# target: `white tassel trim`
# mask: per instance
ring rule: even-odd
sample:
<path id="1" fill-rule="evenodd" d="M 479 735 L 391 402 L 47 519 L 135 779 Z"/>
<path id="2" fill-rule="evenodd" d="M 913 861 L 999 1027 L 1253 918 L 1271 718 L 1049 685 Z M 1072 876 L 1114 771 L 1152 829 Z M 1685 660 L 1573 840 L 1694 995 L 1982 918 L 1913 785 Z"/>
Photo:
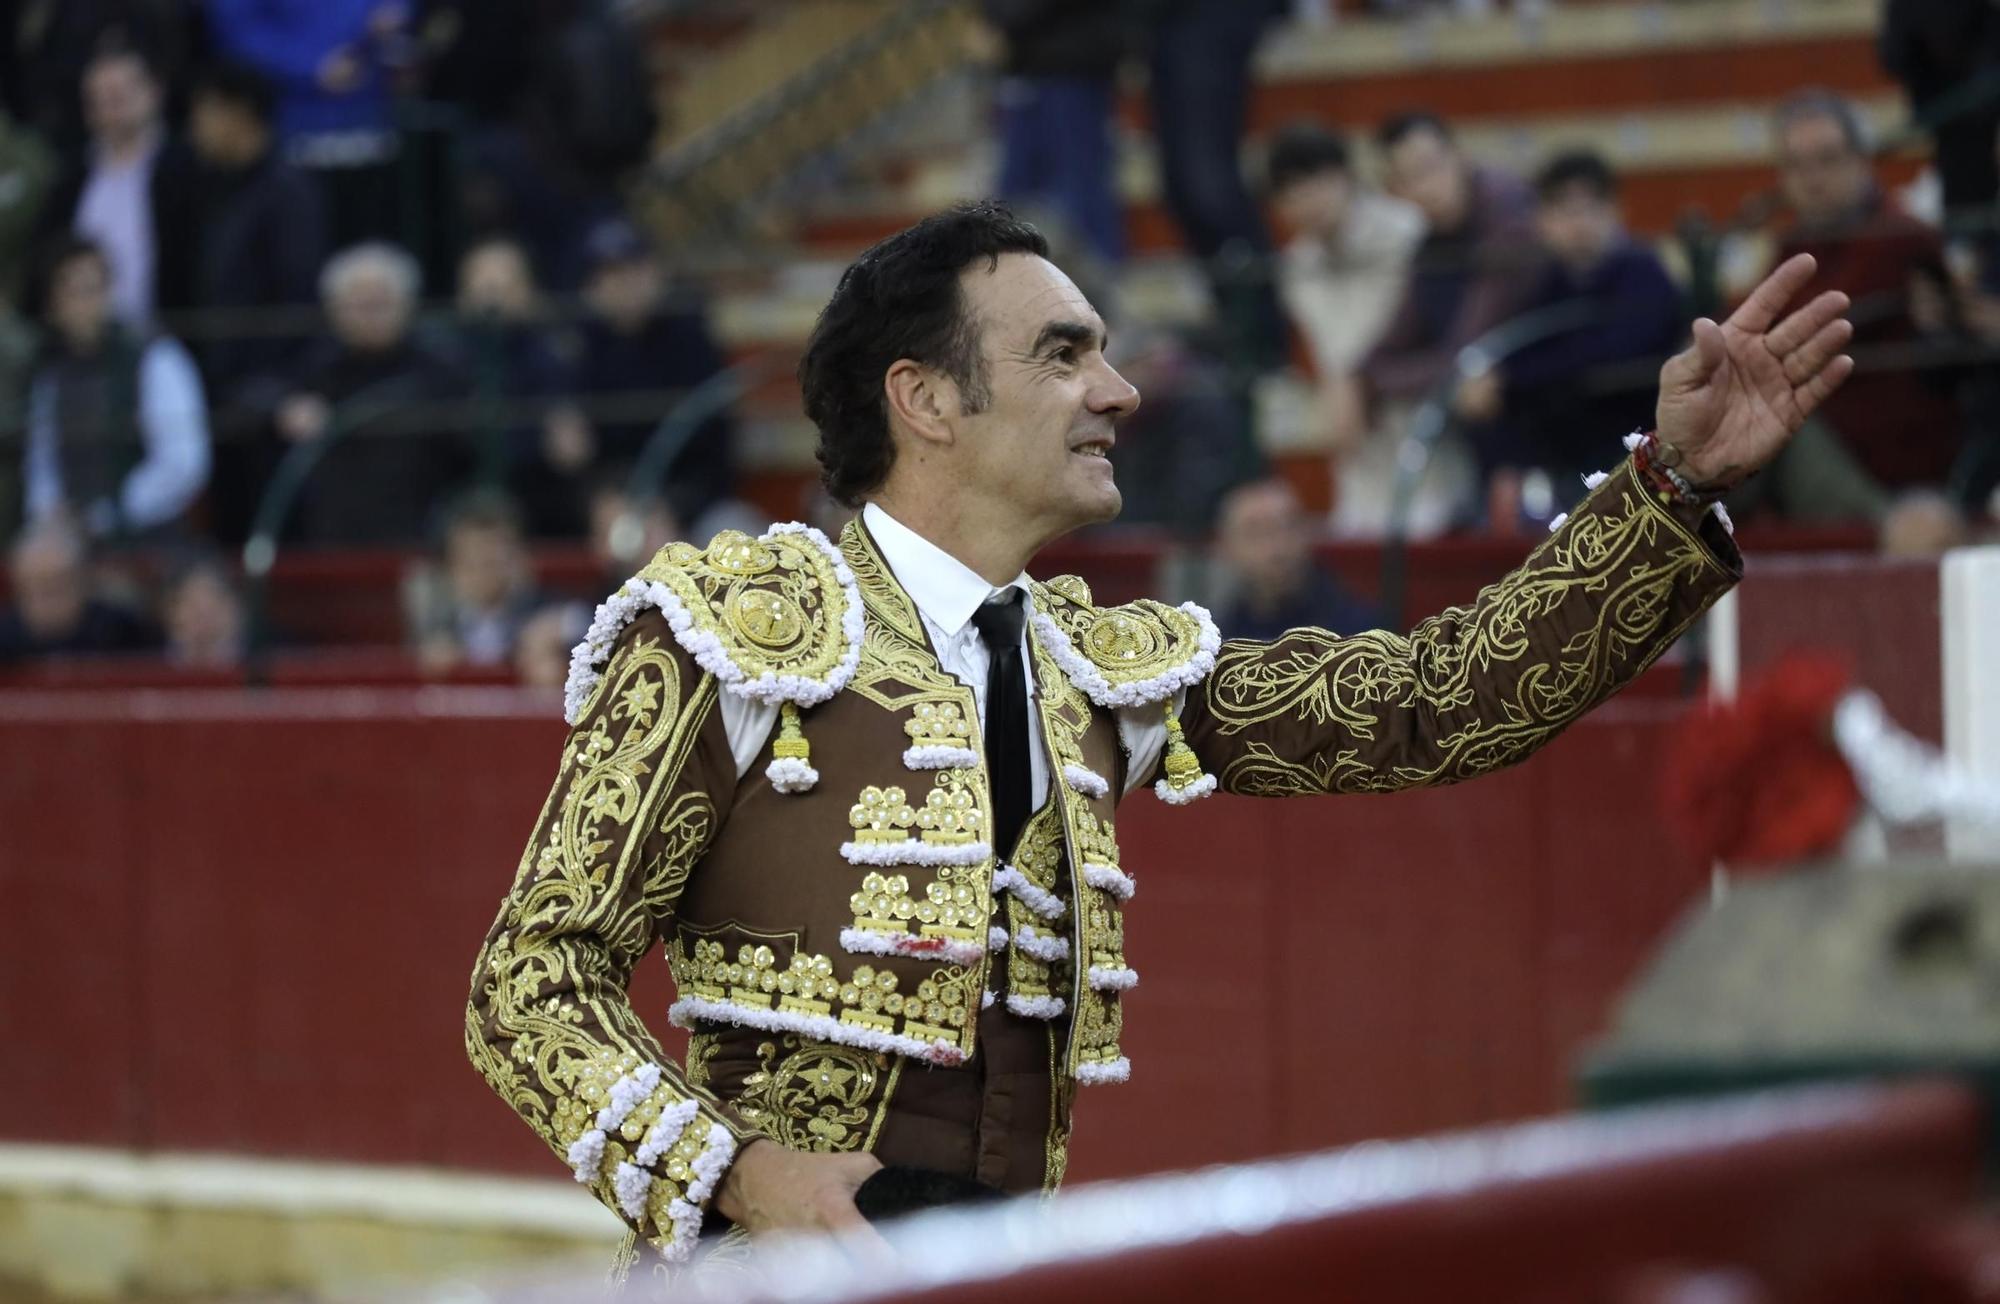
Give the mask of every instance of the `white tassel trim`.
<path id="1" fill-rule="evenodd" d="M 577 1182 L 587 1184 L 593 1181 L 598 1174 L 607 1144 L 607 1135 L 602 1129 L 593 1128 L 583 1133 L 571 1144 L 565 1155 Z"/>
<path id="2" fill-rule="evenodd" d="M 1609 472 L 1597 471 L 1584 474 L 1583 481 L 1586 489 L 1593 491 L 1609 480 Z"/>
<path id="3" fill-rule="evenodd" d="M 968 965 L 978 962 L 984 952 L 978 943 L 954 938 L 928 937 L 907 933 L 891 933 L 851 927 L 840 930 L 839 939 L 842 949 L 850 953 L 928 959 Z"/>
<path id="4" fill-rule="evenodd" d="M 865 618 L 859 587 L 840 553 L 816 527 L 793 523 L 773 526 L 759 541 L 768 542 L 775 535 L 798 534 L 820 550 L 833 564 L 843 595 L 842 633 L 847 652 L 823 680 L 765 672 L 752 679 L 731 657 L 718 636 L 700 629 L 679 596 L 664 582 L 633 578 L 598 607 L 583 640 L 573 649 L 565 689 L 565 720 L 574 726 L 580 719 L 585 704 L 601 678 L 598 667 L 608 660 L 620 631 L 648 606 L 661 610 L 681 646 L 730 693 L 771 706 L 789 701 L 804 708 L 830 699 L 849 683 L 859 663 Z"/>
<path id="5" fill-rule="evenodd" d="M 1130 899 L 1136 893 L 1136 882 L 1117 867 L 1087 862 L 1083 867 L 1083 876 L 1086 883 L 1108 893 L 1122 902 Z"/>
<path id="6" fill-rule="evenodd" d="M 998 953 L 1005 950 L 1010 939 L 1006 929 L 997 925 L 989 927 L 988 942 L 988 951 L 994 953 Z"/>
<path id="7" fill-rule="evenodd" d="M 794 757 L 773 758 L 764 773 L 775 791 L 786 794 L 808 791 L 816 785 L 820 777 L 818 771 L 804 760 Z"/>
<path id="8" fill-rule="evenodd" d="M 650 1166 L 674 1147 L 689 1124 L 694 1121 L 699 1112 L 699 1102 L 690 1097 L 677 1103 L 661 1115 L 647 1135 L 638 1151 L 633 1154 L 632 1162 L 642 1167 Z"/>
<path id="9" fill-rule="evenodd" d="M 565 1154 L 576 1181 L 587 1185 L 598 1177 L 610 1133 L 619 1129 L 632 1111 L 658 1088 L 663 1074 L 659 1064 L 646 1063 L 623 1076 L 609 1089 L 607 1103 L 599 1109 L 593 1126 L 572 1142 Z"/>
<path id="10" fill-rule="evenodd" d="M 1548 531 L 1552 534 L 1559 530 L 1567 521 L 1570 514 L 1566 513 L 1559 513 L 1549 521 Z"/>
<path id="11" fill-rule="evenodd" d="M 632 1111 L 658 1088 L 662 1075 L 661 1066 L 646 1062 L 620 1078 L 610 1089 L 607 1102 L 599 1111 L 595 1120 L 596 1127 L 608 1134 L 620 1128 Z"/>
<path id="12" fill-rule="evenodd" d="M 960 844 L 933 844 L 914 838 L 890 842 L 844 842 L 839 853 L 851 864 L 879 867 L 909 865 L 930 867 L 975 865 L 986 861 L 992 854 L 990 845 L 981 841 Z"/>
<path id="13" fill-rule="evenodd" d="M 1121 1083 L 1129 1080 L 1132 1067 L 1128 1058 L 1121 1056 L 1109 1061 L 1097 1061 L 1081 1063 L 1076 1067 L 1075 1078 L 1081 1084 L 1091 1085 Z"/>
<path id="14" fill-rule="evenodd" d="M 1012 1012 L 1023 1017 L 1047 1020 L 1059 1019 L 1068 1007 L 1063 998 L 1051 995 L 1039 996 L 1029 996 L 1010 993 L 1006 998 L 1006 1006 Z"/>
<path id="15" fill-rule="evenodd" d="M 980 764 L 980 756 L 969 748 L 945 745 L 926 744 L 907 748 L 902 757 L 905 767 L 914 771 L 936 770 L 956 768 L 973 768 Z"/>
<path id="16" fill-rule="evenodd" d="M 1156 781 L 1154 787 L 1155 795 L 1162 801 L 1170 805 L 1183 806 L 1213 794 L 1217 789 L 1217 779 L 1213 774 L 1203 773 L 1198 779 L 1179 788 L 1175 788 L 1164 779 Z"/>
<path id="17" fill-rule="evenodd" d="M 996 1002 L 996 994 L 990 990 L 982 991 L 982 997 L 981 1006 L 982 1010 L 991 1008 Z"/>
<path id="18" fill-rule="evenodd" d="M 1127 991 L 1137 986 L 1139 975 L 1131 968 L 1114 968 L 1091 966 L 1087 972 L 1088 984 L 1095 991 Z"/>
<path id="19" fill-rule="evenodd" d="M 1187 661 L 1150 678 L 1113 686 L 1090 660 L 1078 652 L 1058 623 L 1039 609 L 1030 613 L 1037 635 L 1072 682 L 1098 705 L 1109 708 L 1139 706 L 1162 701 L 1181 689 L 1197 684 L 1212 671 L 1222 639 L 1209 611 L 1189 601 L 1178 608 L 1198 622 L 1197 649 Z"/>
<path id="20" fill-rule="evenodd" d="M 841 1021 L 832 1015 L 805 1014 L 796 1011 L 747 1006 L 735 1002 L 685 996 L 671 1004 L 667 1017 L 676 1027 L 691 1028 L 700 1020 L 757 1028 L 764 1031 L 795 1033 L 806 1037 L 862 1049 L 904 1055 L 946 1068 L 963 1064 L 967 1057 L 955 1042 L 926 1040 Z"/>
<path id="21" fill-rule="evenodd" d="M 996 891 L 1005 890 L 1033 913 L 1047 920 L 1059 919 L 1066 909 L 1061 898 L 1027 879 L 1023 873 L 1012 865 L 1003 865 L 994 875 L 993 884 Z"/>
<path id="22" fill-rule="evenodd" d="M 1070 945 L 1068 940 L 1039 933 L 1031 926 L 1024 925 L 1016 932 L 1014 940 L 1022 952 L 1046 963 L 1054 963 L 1068 960 L 1070 956 Z"/>
<path id="23" fill-rule="evenodd" d="M 1071 789 L 1088 798 L 1103 798 L 1109 794 L 1109 783 L 1104 777 L 1081 765 L 1065 764 L 1062 771 L 1064 780 Z"/>
<path id="24" fill-rule="evenodd" d="M 704 1216 L 702 1202 L 709 1198 L 732 1162 L 735 1154 L 735 1140 L 722 1124 L 711 1124 L 705 1149 L 691 1166 L 692 1179 L 683 1195 L 670 1203 L 668 1212 L 673 1232 L 663 1252 L 665 1258 L 673 1262 L 683 1262 L 689 1257 L 698 1238 Z"/>

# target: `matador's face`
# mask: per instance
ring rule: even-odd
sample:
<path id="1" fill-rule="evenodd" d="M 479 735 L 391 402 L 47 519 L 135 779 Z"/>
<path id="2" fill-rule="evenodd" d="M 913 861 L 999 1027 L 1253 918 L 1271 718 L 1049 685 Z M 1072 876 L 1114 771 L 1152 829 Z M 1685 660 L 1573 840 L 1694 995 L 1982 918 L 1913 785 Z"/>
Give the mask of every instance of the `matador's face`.
<path id="1" fill-rule="evenodd" d="M 958 423 L 976 484 L 1006 500 L 1019 520 L 1039 526 L 1048 538 L 1086 524 L 1113 520 L 1122 504 L 1111 461 L 1115 424 L 1138 407 L 1139 393 L 1105 360 L 1106 326 L 1079 288 L 1051 262 L 1029 254 L 1004 254 L 992 271 L 980 260 L 961 275 L 969 316 L 978 328 L 984 386 L 984 403 L 970 402 Z"/>

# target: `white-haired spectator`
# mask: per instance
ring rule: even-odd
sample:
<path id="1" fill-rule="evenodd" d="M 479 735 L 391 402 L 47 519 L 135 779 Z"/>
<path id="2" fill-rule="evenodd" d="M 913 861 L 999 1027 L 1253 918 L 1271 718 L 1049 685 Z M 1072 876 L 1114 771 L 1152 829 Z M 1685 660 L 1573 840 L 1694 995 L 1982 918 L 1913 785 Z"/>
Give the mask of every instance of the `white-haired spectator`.
<path id="1" fill-rule="evenodd" d="M 210 469 L 210 436 L 202 381 L 187 351 L 170 337 L 138 337 L 112 318 L 109 269 L 105 253 L 91 241 L 71 238 L 53 252 L 45 268 L 42 303 L 49 338 L 29 387 L 25 457 L 26 514 L 31 521 L 67 513 L 100 538 L 154 534 L 172 527 L 203 489 Z"/>
<path id="2" fill-rule="evenodd" d="M 157 646 L 157 635 L 139 615 L 95 597 L 87 543 L 79 532 L 62 518 L 52 518 L 30 525 L 16 540 L 9 555 L 12 607 L 0 612 L 0 664 L 35 659 L 143 651 Z"/>
<path id="3" fill-rule="evenodd" d="M 370 242 L 340 252 L 324 268 L 320 288 L 328 329 L 309 349 L 274 415 L 277 433 L 288 442 L 306 442 L 341 433 L 343 441 L 311 479 L 300 509 L 300 533 L 314 542 L 409 543 L 422 535 L 431 507 L 464 475 L 469 463 L 465 428 L 452 422 L 420 426 L 412 417 L 426 406 L 466 393 L 457 369 L 414 334 L 422 278 L 414 258 L 396 246 Z"/>

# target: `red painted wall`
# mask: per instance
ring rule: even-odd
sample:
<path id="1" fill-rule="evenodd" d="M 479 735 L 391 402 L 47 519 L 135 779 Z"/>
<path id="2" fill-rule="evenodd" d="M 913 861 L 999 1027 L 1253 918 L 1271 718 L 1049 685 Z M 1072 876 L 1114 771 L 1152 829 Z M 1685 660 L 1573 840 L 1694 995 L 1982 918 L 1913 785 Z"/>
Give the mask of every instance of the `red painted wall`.
<path id="1" fill-rule="evenodd" d="M 508 690 L 457 688 L 0 694 L 0 890 L 9 941 L 0 950 L 0 1132 L 17 1139 L 560 1171 L 464 1061 L 459 1029 L 474 951 L 507 885 L 555 764 L 562 731 L 553 702 Z M 1137 797 L 1121 822 L 1127 864 L 1142 885 L 1130 915 L 1130 957 L 1145 979 L 1128 1003 L 1132 1085 L 1083 1091 L 1072 1174 L 1085 1179 L 1510 1117 L 1561 1106 L 1569 1060 L 1662 929 L 1699 890 L 1706 871 L 1679 858 L 1642 800 L 1674 703 L 1637 699 L 1607 707 L 1524 768 L 1462 788 L 1392 797 L 1264 803 L 1221 797 L 1180 812 Z M 640 985 L 641 1010 L 665 1009 L 664 965 L 651 960 Z"/>

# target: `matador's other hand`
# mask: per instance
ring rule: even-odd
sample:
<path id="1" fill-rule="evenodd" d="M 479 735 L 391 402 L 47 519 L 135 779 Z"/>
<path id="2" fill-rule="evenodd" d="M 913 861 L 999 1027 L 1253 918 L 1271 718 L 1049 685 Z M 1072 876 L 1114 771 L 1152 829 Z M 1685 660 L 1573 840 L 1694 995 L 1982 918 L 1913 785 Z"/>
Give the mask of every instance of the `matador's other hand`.
<path id="1" fill-rule="evenodd" d="M 1694 323 L 1692 346 L 1670 359 L 1662 369 L 1656 427 L 1659 439 L 1681 451 L 1683 476 L 1699 487 L 1721 489 L 1738 483 L 1773 459 L 1804 421 L 1852 372 L 1853 360 L 1840 352 L 1852 336 L 1852 324 L 1842 316 L 1850 302 L 1845 294 L 1827 290 L 1790 315 L 1779 317 L 1789 302 L 1811 280 L 1816 264 L 1812 256 L 1800 253 L 1774 270 L 1721 326 L 1706 317 Z"/>
<path id="2" fill-rule="evenodd" d="M 755 1236 L 773 1231 L 845 1233 L 881 1245 L 879 1238 L 854 1204 L 855 1192 L 882 1164 L 869 1152 L 826 1154 L 798 1151 L 761 1137 L 748 1143 L 737 1155 L 715 1196 L 717 1210 Z"/>

